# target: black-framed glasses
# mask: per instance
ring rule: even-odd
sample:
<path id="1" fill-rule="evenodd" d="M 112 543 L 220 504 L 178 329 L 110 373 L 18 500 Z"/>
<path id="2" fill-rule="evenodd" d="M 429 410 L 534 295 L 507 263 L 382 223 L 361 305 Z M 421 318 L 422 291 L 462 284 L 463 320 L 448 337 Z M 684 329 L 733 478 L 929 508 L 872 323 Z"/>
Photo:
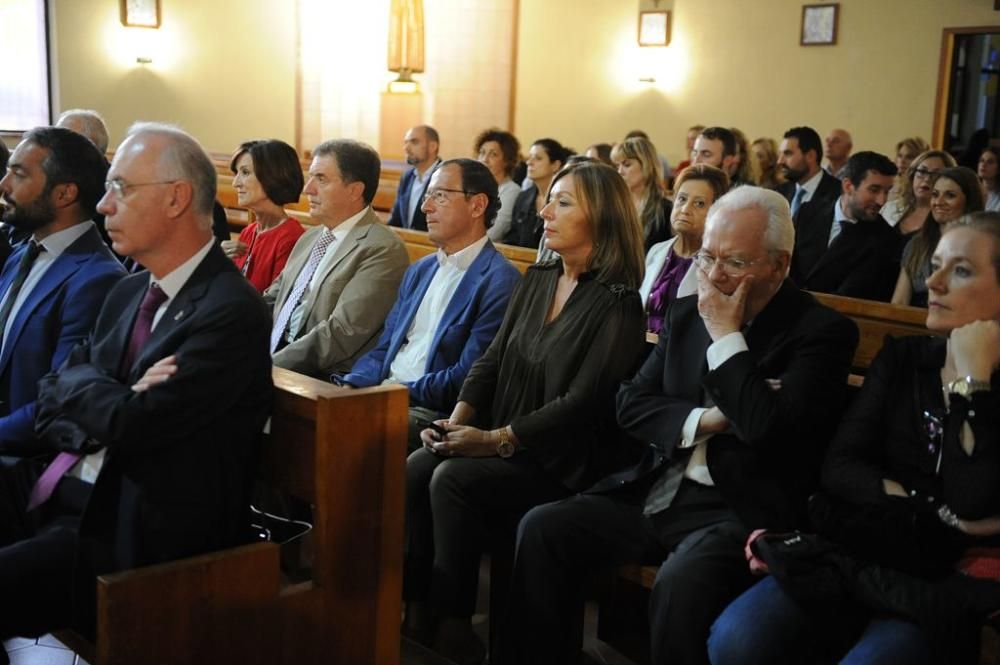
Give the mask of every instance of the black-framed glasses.
<path id="1" fill-rule="evenodd" d="M 454 193 L 461 194 L 467 197 L 477 193 L 464 190 L 444 188 L 436 188 L 432 190 L 427 190 L 422 198 L 422 202 L 426 202 L 431 199 L 437 206 L 446 206 L 450 201 L 447 193 Z"/>
<path id="2" fill-rule="evenodd" d="M 934 171 L 927 169 L 923 167 L 918 167 L 914 172 L 914 177 L 931 178 L 936 178 L 940 171 Z"/>

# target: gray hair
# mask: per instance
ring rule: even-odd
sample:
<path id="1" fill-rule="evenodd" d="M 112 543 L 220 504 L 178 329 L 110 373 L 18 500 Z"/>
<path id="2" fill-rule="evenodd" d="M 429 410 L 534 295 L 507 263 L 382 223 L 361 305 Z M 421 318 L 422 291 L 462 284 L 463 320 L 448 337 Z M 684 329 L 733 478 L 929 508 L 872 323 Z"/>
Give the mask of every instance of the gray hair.
<path id="1" fill-rule="evenodd" d="M 770 252 L 775 251 L 786 252 L 791 255 L 794 247 L 795 233 L 789 204 L 785 197 L 775 191 L 755 186 L 744 185 L 733 189 L 717 200 L 709 210 L 708 221 L 722 213 L 756 207 L 767 215 L 767 226 L 764 236 L 765 249 Z"/>
<path id="2" fill-rule="evenodd" d="M 147 122 L 136 122 L 127 131 L 127 138 L 142 135 L 153 135 L 166 139 L 166 146 L 160 157 L 160 166 L 163 171 L 161 178 L 189 181 L 194 189 L 193 203 L 194 211 L 206 219 L 206 224 L 210 226 L 217 189 L 217 174 L 214 164 L 205 150 L 192 136 L 177 126 L 163 123 Z"/>
<path id="3" fill-rule="evenodd" d="M 107 152 L 109 144 L 109 136 L 106 124 L 103 118 L 97 111 L 89 109 L 70 109 L 61 114 L 55 126 L 71 129 L 91 140 L 103 155 Z M 65 127 L 70 123 L 74 123 L 75 127 Z"/>

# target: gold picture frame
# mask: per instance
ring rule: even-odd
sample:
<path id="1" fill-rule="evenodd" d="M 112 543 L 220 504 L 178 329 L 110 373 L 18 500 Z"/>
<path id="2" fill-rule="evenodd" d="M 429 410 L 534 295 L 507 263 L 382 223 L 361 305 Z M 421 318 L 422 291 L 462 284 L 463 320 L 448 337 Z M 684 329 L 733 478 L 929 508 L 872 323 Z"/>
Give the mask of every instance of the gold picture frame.
<path id="1" fill-rule="evenodd" d="M 160 0 L 120 0 L 120 19 L 123 26 L 130 27 L 159 28 L 161 24 L 161 5 Z"/>
<path id="2" fill-rule="evenodd" d="M 664 47 L 669 45 L 670 39 L 670 11 L 640 11 L 639 17 L 637 39 L 639 46 L 646 47 Z"/>
<path id="3" fill-rule="evenodd" d="M 800 35 L 800 46 L 836 45 L 837 39 L 839 12 L 839 3 L 803 5 Z"/>

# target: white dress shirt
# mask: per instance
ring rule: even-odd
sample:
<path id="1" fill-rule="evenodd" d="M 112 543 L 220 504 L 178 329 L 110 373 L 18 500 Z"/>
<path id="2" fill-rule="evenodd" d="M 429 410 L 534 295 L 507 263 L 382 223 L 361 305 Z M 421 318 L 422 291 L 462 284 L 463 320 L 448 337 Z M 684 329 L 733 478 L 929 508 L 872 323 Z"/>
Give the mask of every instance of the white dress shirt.
<path id="1" fill-rule="evenodd" d="M 396 383 L 413 382 L 425 374 L 431 343 L 445 311 L 466 272 L 485 246 L 488 238 L 484 236 L 476 242 L 449 256 L 440 248 L 437 253 L 438 267 L 423 297 L 406 336 L 406 340 L 397 353 L 390 366 L 389 377 L 382 383 Z"/>

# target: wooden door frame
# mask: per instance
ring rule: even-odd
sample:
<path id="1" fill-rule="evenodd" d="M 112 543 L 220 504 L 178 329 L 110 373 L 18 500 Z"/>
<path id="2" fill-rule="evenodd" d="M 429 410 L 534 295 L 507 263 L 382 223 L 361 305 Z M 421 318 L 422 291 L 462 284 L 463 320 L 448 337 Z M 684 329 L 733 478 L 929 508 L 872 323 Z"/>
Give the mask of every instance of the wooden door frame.
<path id="1" fill-rule="evenodd" d="M 932 134 L 932 147 L 939 149 L 948 149 L 943 144 L 946 135 L 948 102 L 951 90 L 951 83 L 950 74 L 956 37 L 962 35 L 984 33 L 1000 33 L 1000 26 L 977 26 L 958 28 L 943 28 L 942 33 L 942 38 L 935 106 Z"/>

